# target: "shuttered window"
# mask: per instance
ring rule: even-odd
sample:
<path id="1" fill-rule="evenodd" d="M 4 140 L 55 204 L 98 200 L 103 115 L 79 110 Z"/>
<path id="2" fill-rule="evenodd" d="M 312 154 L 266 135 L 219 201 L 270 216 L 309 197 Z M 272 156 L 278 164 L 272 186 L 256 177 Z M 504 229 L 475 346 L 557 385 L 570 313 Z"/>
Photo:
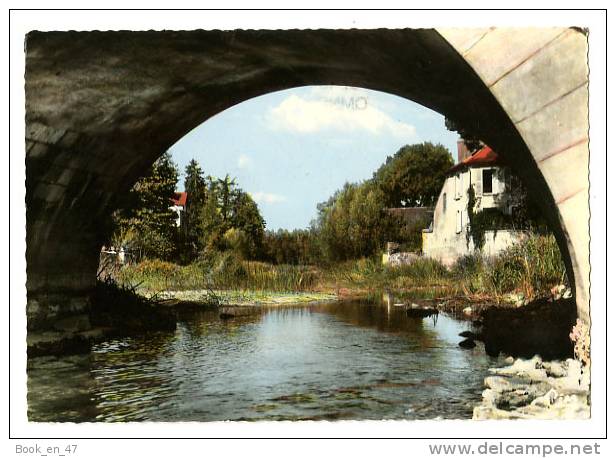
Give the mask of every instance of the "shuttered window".
<path id="1" fill-rule="evenodd" d="M 482 172 L 482 193 L 485 194 L 492 194 L 493 192 L 493 170 L 491 169 L 484 169 Z"/>
<path id="2" fill-rule="evenodd" d="M 462 180 L 461 174 L 460 173 L 455 176 L 455 198 L 456 200 L 460 199 L 461 196 Z"/>
<path id="3" fill-rule="evenodd" d="M 462 212 L 459 210 L 457 210 L 456 219 L 456 233 L 460 233 L 462 229 Z"/>

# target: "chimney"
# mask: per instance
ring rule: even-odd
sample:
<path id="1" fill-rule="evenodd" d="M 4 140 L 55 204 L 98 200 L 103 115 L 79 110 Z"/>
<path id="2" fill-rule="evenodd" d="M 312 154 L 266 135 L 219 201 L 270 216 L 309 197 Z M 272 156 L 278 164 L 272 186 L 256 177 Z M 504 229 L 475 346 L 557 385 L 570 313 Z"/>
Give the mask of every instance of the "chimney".
<path id="1" fill-rule="evenodd" d="M 462 162 L 463 161 L 472 155 L 466 146 L 463 139 L 459 138 L 457 141 L 458 159 L 458 163 Z"/>

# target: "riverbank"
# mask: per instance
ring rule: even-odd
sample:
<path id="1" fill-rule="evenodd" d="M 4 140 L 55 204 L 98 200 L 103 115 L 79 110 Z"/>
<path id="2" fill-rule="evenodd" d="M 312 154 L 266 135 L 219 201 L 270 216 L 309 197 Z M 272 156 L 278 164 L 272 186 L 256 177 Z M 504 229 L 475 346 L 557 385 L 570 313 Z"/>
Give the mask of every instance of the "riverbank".
<path id="1" fill-rule="evenodd" d="M 436 300 L 442 309 L 454 313 L 462 312 L 470 305 L 472 311 L 478 304 L 519 307 L 537 299 L 557 296 L 566 298 L 570 293 L 566 285 L 565 268 L 553 237 L 533 235 L 520 244 L 510 248 L 491 260 L 477 255 L 463 257 L 450 268 L 433 259 L 420 257 L 409 265 L 393 266 L 383 265 L 379 258 L 367 258 L 323 265 L 280 265 L 244 260 L 230 252 L 213 253 L 198 262 L 182 265 L 156 260 L 145 260 L 139 263 L 125 266 L 114 272 L 113 279 L 120 285 L 136 286 L 147 294 L 164 293 L 168 291 L 240 291 L 250 299 L 261 294 L 284 293 L 330 294 L 339 297 L 359 297 L 379 294 L 384 291 L 391 291 L 401 298 Z"/>
<path id="2" fill-rule="evenodd" d="M 295 305 L 296 304 L 301 305 L 334 301 L 339 300 L 336 294 L 321 292 L 292 292 L 282 293 L 282 292 L 222 290 L 203 290 L 196 290 L 165 291 L 160 293 L 156 293 L 156 299 L 163 301 L 177 301 L 183 303 L 190 303 L 206 305 L 229 306 L 247 307 L 254 306 Z"/>

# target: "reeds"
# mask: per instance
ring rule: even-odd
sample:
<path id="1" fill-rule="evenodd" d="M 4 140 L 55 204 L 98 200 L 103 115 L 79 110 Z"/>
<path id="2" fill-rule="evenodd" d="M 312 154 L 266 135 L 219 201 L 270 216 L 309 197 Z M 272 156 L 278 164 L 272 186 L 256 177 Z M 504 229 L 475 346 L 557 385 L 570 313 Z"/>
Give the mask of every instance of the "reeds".
<path id="1" fill-rule="evenodd" d="M 144 288 L 151 291 L 174 290 L 211 289 L 222 289 L 283 292 L 306 291 L 314 289 L 318 282 L 318 273 L 315 269 L 304 266 L 284 265 L 275 265 L 253 261 L 245 261 L 231 255 L 223 254 L 215 257 L 217 258 L 182 266 L 158 260 L 145 260 L 140 263 L 123 268 L 116 279 L 122 284 L 140 284 Z"/>
<path id="2" fill-rule="evenodd" d="M 215 253 L 197 262 L 184 266 L 157 260 L 146 260 L 134 265 L 126 266 L 115 276 L 119 283 L 133 285 L 139 284 L 149 291 L 214 289 L 223 290 L 285 292 L 299 292 L 345 288 L 363 290 L 408 290 L 420 288 L 432 288 L 451 295 L 488 296 L 495 298 L 511 293 L 522 293 L 528 300 L 547 294 L 554 285 L 566 284 L 565 268 L 554 236 L 530 234 L 524 241 L 507 249 L 495 258 L 485 259 L 479 254 L 462 257 L 449 269 L 435 259 L 419 258 L 410 264 L 394 267 L 385 266 L 375 257 L 350 261 L 319 268 L 311 266 L 277 265 L 261 262 L 243 260 L 231 252 Z"/>

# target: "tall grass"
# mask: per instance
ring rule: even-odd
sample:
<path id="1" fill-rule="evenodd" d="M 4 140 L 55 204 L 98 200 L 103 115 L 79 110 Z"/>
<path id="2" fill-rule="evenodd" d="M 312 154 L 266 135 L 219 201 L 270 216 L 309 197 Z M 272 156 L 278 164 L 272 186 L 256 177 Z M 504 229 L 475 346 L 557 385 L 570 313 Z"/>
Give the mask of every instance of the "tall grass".
<path id="1" fill-rule="evenodd" d="M 244 261 L 232 255 L 224 253 L 214 258 L 184 266 L 158 260 L 146 260 L 134 265 L 127 266 L 121 270 L 116 279 L 121 283 L 139 286 L 152 291 L 173 290 L 209 289 L 226 289 L 285 292 L 313 290 L 318 282 L 318 272 L 313 269 L 304 266 L 284 265 L 275 265 L 252 261 Z"/>
<path id="2" fill-rule="evenodd" d="M 405 288 L 439 286 L 449 284 L 449 275 L 446 268 L 438 261 L 428 258 L 421 258 L 409 265 L 393 266 L 384 266 L 377 258 L 364 258 L 359 260 L 349 261 L 329 267 L 324 273 L 323 277 L 326 282 L 333 283 L 340 287 L 360 287 L 366 289 Z"/>
<path id="3" fill-rule="evenodd" d="M 411 264 L 393 267 L 383 266 L 378 258 L 367 258 L 345 262 L 321 268 L 291 265 L 275 265 L 254 261 L 245 261 L 230 252 L 218 253 L 187 266 L 182 266 L 158 260 L 147 260 L 135 265 L 126 266 L 116 274 L 116 280 L 123 284 L 138 285 L 151 291 L 204 289 L 282 292 L 297 292 L 346 288 L 365 291 L 392 290 L 434 289 L 441 295 L 479 295 L 497 297 L 510 293 L 522 293 L 527 299 L 546 295 L 553 286 L 566 283 L 565 267 L 553 236 L 530 235 L 524 241 L 507 249 L 495 258 L 487 259 L 478 254 L 462 257 L 449 269 L 439 262 L 429 258 L 420 258 Z"/>
<path id="4" fill-rule="evenodd" d="M 527 297 L 537 297 L 556 285 L 566 283 L 566 273 L 565 266 L 554 236 L 534 235 L 530 234 L 524 241 L 509 248 L 492 260 L 487 262 L 482 274 L 486 288 L 490 288 L 494 294 L 502 294 L 514 291 L 523 293 Z"/>
<path id="5" fill-rule="evenodd" d="M 431 288 L 443 294 L 455 295 L 462 294 L 469 296 L 478 295 L 496 298 L 509 293 L 522 293 L 527 298 L 534 298 L 547 295 L 552 287 L 567 282 L 564 264 L 554 237 L 542 235 L 530 234 L 524 241 L 507 249 L 495 258 L 485 258 L 478 253 L 462 257 L 449 269 L 438 261 L 428 258 L 420 258 L 412 264 L 394 267 L 382 266 L 377 259 L 364 259 L 346 262 L 330 268 L 324 275 L 325 280 L 340 286 L 351 288 L 405 290 L 424 288 Z"/>

